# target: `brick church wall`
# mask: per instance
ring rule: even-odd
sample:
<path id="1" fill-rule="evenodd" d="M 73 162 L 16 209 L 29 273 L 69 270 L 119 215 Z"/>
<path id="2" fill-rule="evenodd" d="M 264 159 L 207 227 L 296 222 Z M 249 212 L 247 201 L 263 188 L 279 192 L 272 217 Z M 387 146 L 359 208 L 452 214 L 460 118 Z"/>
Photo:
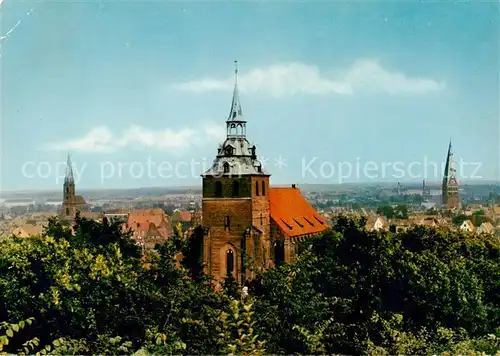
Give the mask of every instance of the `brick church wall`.
<path id="1" fill-rule="evenodd" d="M 239 282 L 241 273 L 240 266 L 241 262 L 241 242 L 247 228 L 251 226 L 252 207 L 250 198 L 246 199 L 216 198 L 212 199 L 208 198 L 203 200 L 202 207 L 203 213 L 203 225 L 210 228 L 209 235 L 210 245 L 205 247 L 209 249 L 210 256 L 206 256 L 209 260 L 208 272 L 214 276 L 217 280 L 223 280 L 226 276 L 226 264 L 224 252 L 230 247 L 235 253 L 234 258 L 234 271 L 233 275 Z M 230 228 L 225 228 L 226 216 L 230 216 Z"/>
<path id="2" fill-rule="evenodd" d="M 244 177 L 204 177 L 203 182 L 203 200 L 202 204 L 203 218 L 203 226 L 211 228 L 204 244 L 204 258 L 207 265 L 207 272 L 213 275 L 219 281 L 226 277 L 226 264 L 225 253 L 230 247 L 235 253 L 235 269 L 233 274 L 236 280 L 241 283 L 242 267 L 242 252 L 241 247 L 242 239 L 246 232 L 250 232 L 246 239 L 246 257 L 251 260 L 253 268 L 260 269 L 266 265 L 271 257 L 271 248 L 269 240 L 269 228 L 270 224 L 269 209 L 269 177 Z M 215 185 L 217 181 L 221 182 L 222 188 L 222 197 L 215 197 Z M 238 197 L 233 197 L 233 181 L 239 182 L 239 193 Z M 226 217 L 230 218 L 230 229 L 226 227 Z M 245 272 L 248 277 L 252 277 L 254 274 L 247 270 Z M 252 227 L 256 227 L 259 231 L 253 230 Z M 264 191 L 261 189 L 264 184 Z M 256 185 L 258 185 L 258 195 Z"/>

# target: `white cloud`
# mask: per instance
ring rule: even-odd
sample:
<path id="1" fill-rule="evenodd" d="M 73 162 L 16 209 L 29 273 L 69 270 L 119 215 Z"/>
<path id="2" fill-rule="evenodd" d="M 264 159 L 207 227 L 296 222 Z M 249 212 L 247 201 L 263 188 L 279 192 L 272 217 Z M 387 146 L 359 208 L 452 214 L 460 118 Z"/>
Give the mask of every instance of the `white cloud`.
<path id="1" fill-rule="evenodd" d="M 162 131 L 151 130 L 137 125 L 132 125 L 126 130 L 119 135 L 114 135 L 105 127 L 98 127 L 93 129 L 82 137 L 62 142 L 52 143 L 44 147 L 48 150 L 90 152 L 112 152 L 127 147 L 134 147 L 163 150 L 172 150 L 172 152 L 176 152 L 187 149 L 191 147 L 219 141 L 223 139 L 225 132 L 223 127 L 219 124 L 208 123 L 197 129 L 185 128 L 178 130 L 167 129 Z"/>
<path id="2" fill-rule="evenodd" d="M 270 66 L 266 68 L 258 68 L 239 74 L 238 83 L 242 91 L 251 92 L 259 92 L 276 96 L 294 95 L 298 93 L 313 94 L 332 94 L 347 95 L 365 91 L 386 93 L 391 95 L 398 94 L 423 94 L 438 91 L 444 88 L 445 83 L 428 78 L 422 78 L 410 77 L 402 73 L 390 71 L 384 68 L 375 60 L 357 60 L 347 70 L 341 71 L 338 78 L 329 78 L 323 77 L 316 66 L 297 63 Z M 218 90 L 230 90 L 233 86 L 233 77 L 223 79 L 205 78 L 197 80 L 173 85 L 180 90 L 199 92 Z"/>

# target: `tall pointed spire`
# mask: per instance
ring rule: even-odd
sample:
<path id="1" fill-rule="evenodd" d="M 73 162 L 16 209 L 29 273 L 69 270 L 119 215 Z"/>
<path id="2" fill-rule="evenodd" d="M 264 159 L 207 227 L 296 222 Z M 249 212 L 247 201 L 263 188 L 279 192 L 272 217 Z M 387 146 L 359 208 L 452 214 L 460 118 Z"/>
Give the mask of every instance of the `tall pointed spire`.
<path id="1" fill-rule="evenodd" d="M 452 145 L 451 140 L 450 138 L 449 145 L 446 160 L 445 164 L 445 168 L 443 178 L 443 184 L 446 184 L 450 175 L 450 166 L 452 154 Z"/>
<path id="2" fill-rule="evenodd" d="M 66 170 L 64 183 L 65 185 L 70 184 L 74 184 L 74 177 L 71 160 L 70 154 L 68 153 L 67 157 Z"/>
<path id="3" fill-rule="evenodd" d="M 455 169 L 453 156 L 451 138 L 450 139 L 444 173 L 443 177 L 442 190 L 443 205 L 449 209 L 454 209 L 460 207 L 460 200 L 459 187 L 456 175 L 456 169 Z"/>
<path id="4" fill-rule="evenodd" d="M 449 153 L 449 165 L 448 184 L 451 185 L 458 185 L 458 183 L 456 175 L 456 170 L 455 166 L 454 155 L 451 149 L 451 142 L 450 140 Z"/>
<path id="5" fill-rule="evenodd" d="M 232 101 L 230 113 L 227 121 L 244 121 L 241 104 L 240 103 L 238 91 L 238 72 L 237 61 L 235 61 L 235 82 Z"/>
<path id="6" fill-rule="evenodd" d="M 244 139 L 246 135 L 246 122 L 243 116 L 242 110 L 239 98 L 238 91 L 238 74 L 237 61 L 235 61 L 235 82 L 231 108 L 228 119 L 226 120 L 227 134 L 227 138 L 233 138 Z"/>

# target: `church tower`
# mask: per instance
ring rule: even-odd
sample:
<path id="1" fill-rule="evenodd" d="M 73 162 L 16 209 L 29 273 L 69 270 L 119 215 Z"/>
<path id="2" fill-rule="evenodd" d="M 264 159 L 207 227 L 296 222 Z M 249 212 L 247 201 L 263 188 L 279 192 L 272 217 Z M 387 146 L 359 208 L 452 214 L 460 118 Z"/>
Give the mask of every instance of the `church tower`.
<path id="1" fill-rule="evenodd" d="M 453 158 L 452 145 L 450 140 L 444 174 L 442 186 L 442 205 L 444 209 L 453 210 L 460 208 L 460 203 L 459 186 L 458 181 L 456 177 L 456 171 Z"/>
<path id="2" fill-rule="evenodd" d="M 74 217 L 76 214 L 71 203 L 75 198 L 75 184 L 73 170 L 69 153 L 68 152 L 66 167 L 66 171 L 64 180 L 63 191 L 63 211 L 62 215 L 67 218 L 68 217 Z"/>
<path id="3" fill-rule="evenodd" d="M 202 224 L 206 232 L 203 244 L 203 258 L 205 273 L 213 276 L 218 284 L 231 274 L 237 282 L 242 283 L 253 276 L 253 271 L 265 268 L 271 255 L 269 235 L 270 227 L 269 200 L 269 176 L 257 158 L 255 146 L 251 146 L 246 136 L 246 124 L 239 98 L 237 77 L 238 71 L 236 67 L 234 91 L 230 110 L 226 123 L 226 139 L 219 147 L 211 168 L 203 174 L 202 203 Z"/>
<path id="4" fill-rule="evenodd" d="M 68 220 L 73 219 L 78 211 L 82 211 L 86 208 L 86 203 L 83 197 L 75 194 L 75 182 L 71 160 L 70 156 L 68 153 L 66 166 L 66 170 L 63 187 L 63 199 L 62 210 L 61 215 L 62 219 Z"/>

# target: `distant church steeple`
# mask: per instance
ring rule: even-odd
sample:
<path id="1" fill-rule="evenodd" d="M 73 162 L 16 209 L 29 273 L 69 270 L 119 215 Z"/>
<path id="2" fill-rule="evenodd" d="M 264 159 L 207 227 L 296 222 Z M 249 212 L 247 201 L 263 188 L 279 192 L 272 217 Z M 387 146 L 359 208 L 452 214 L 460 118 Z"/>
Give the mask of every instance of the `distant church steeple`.
<path id="1" fill-rule="evenodd" d="M 448 150 L 443 178 L 442 189 L 442 203 L 444 208 L 452 210 L 460 207 L 459 184 L 456 175 L 456 170 L 454 164 L 451 139 L 450 140 Z"/>
<path id="2" fill-rule="evenodd" d="M 67 156 L 66 171 L 64 181 L 64 200 L 71 200 L 73 196 L 74 198 L 75 192 L 75 183 L 72 165 L 71 160 L 69 152 Z"/>

